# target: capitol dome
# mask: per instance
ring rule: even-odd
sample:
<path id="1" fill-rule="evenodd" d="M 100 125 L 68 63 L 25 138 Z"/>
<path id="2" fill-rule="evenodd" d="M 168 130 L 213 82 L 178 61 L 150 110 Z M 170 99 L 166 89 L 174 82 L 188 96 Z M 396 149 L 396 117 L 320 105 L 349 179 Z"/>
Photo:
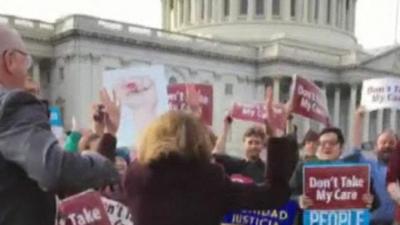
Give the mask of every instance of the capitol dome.
<path id="1" fill-rule="evenodd" d="M 307 45 L 341 49 L 353 49 L 357 47 L 357 41 L 354 35 L 356 0 L 162 0 L 163 28 L 172 31 L 201 36 L 245 44 L 260 46 L 276 41 L 295 42 Z"/>

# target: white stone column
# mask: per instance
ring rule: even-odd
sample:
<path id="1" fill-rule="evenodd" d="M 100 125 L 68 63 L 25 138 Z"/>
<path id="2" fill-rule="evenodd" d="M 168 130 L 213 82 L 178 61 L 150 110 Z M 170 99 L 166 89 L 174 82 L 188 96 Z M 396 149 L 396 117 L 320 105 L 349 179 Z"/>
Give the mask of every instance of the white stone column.
<path id="1" fill-rule="evenodd" d="M 281 14 L 284 21 L 288 21 L 291 20 L 291 0 L 280 0 L 281 2 Z"/>
<path id="2" fill-rule="evenodd" d="M 229 12 L 230 10 L 229 19 L 231 21 L 236 21 L 238 19 L 239 9 L 239 1 L 237 0 L 230 0 L 230 7 Z"/>
<path id="3" fill-rule="evenodd" d="M 354 33 L 355 29 L 355 16 L 356 12 L 355 7 L 355 0 L 350 0 L 349 7 L 349 31 L 353 33 Z"/>
<path id="4" fill-rule="evenodd" d="M 38 82 L 36 83 L 40 84 L 40 65 L 38 60 L 34 60 L 33 63 L 32 73 L 32 77 L 33 81 Z"/>
<path id="5" fill-rule="evenodd" d="M 331 6 L 330 17 L 331 15 L 330 21 L 332 26 L 336 26 L 337 14 L 336 10 L 337 6 L 337 0 L 331 0 Z"/>
<path id="6" fill-rule="evenodd" d="M 274 77 L 273 80 L 273 99 L 275 102 L 279 102 L 280 96 L 280 78 L 276 77 Z"/>
<path id="7" fill-rule="evenodd" d="M 307 23 L 309 22 L 308 20 L 308 16 L 309 10 L 308 12 L 309 5 L 308 7 L 309 1 L 310 0 L 302 0 L 304 1 L 303 8 L 302 19 L 303 23 Z"/>
<path id="8" fill-rule="evenodd" d="M 249 21 L 253 20 L 255 13 L 256 7 L 255 0 L 248 0 L 248 4 L 247 19 Z"/>
<path id="9" fill-rule="evenodd" d="M 219 20 L 217 20 L 218 16 L 218 9 L 222 10 L 221 9 L 220 7 L 219 9 L 219 0 L 213 0 L 211 1 L 212 5 L 212 9 L 211 22 L 215 22 Z"/>
<path id="10" fill-rule="evenodd" d="M 167 15 L 167 4 L 166 0 L 162 0 L 161 2 L 162 10 L 162 27 L 163 29 L 167 29 L 167 19 L 166 21 Z"/>
<path id="11" fill-rule="evenodd" d="M 308 3 L 310 11 L 308 12 L 308 16 L 312 19 L 308 22 L 312 23 L 316 23 L 318 21 L 315 21 L 315 10 L 317 10 L 315 6 L 315 1 L 317 0 L 309 0 L 309 3 Z"/>
<path id="12" fill-rule="evenodd" d="M 351 84 L 350 91 L 349 109 L 348 116 L 348 126 L 348 144 L 349 142 L 350 146 L 353 146 L 352 139 L 353 141 L 353 133 L 354 117 L 356 109 L 356 105 L 357 89 L 357 84 Z"/>
<path id="13" fill-rule="evenodd" d="M 209 11 L 210 7 L 210 4 L 212 4 L 211 0 L 205 0 L 204 8 L 205 6 L 204 13 L 205 11 L 204 19 L 207 23 L 208 22 L 212 19 L 210 18 L 211 12 Z"/>
<path id="14" fill-rule="evenodd" d="M 186 1 L 190 1 L 190 7 L 189 11 L 190 9 L 189 22 L 191 24 L 197 24 L 198 22 L 197 17 L 196 19 L 196 14 L 197 4 L 195 4 L 199 1 L 197 0 L 188 0 Z"/>
<path id="15" fill-rule="evenodd" d="M 383 119 L 384 111 L 385 110 L 382 109 L 378 110 L 377 115 L 377 127 L 376 125 L 377 129 L 377 134 L 381 133 L 383 130 Z"/>
<path id="16" fill-rule="evenodd" d="M 194 13 L 195 20 L 195 24 L 199 24 L 203 22 L 201 19 L 201 1 L 203 0 L 196 0 L 195 5 L 195 15 Z"/>
<path id="17" fill-rule="evenodd" d="M 177 27 L 181 27 L 183 22 L 183 14 L 182 10 L 183 8 L 182 1 L 180 0 L 176 0 L 176 9 Z"/>
<path id="18" fill-rule="evenodd" d="M 190 9 L 189 6 L 189 1 L 191 0 L 183 0 L 183 24 L 185 25 L 189 24 L 189 19 L 190 21 L 189 14 L 190 16 L 189 9 Z"/>
<path id="19" fill-rule="evenodd" d="M 304 0 L 297 0 L 296 3 L 296 10 L 295 8 L 296 12 L 295 21 L 299 21 L 300 22 L 302 21 L 303 11 Z"/>
<path id="20" fill-rule="evenodd" d="M 364 114 L 363 123 L 363 142 L 365 142 L 369 141 L 369 132 L 370 128 L 369 130 L 370 124 L 370 114 L 369 112 L 365 112 Z"/>
<path id="21" fill-rule="evenodd" d="M 303 118 L 302 120 L 303 122 L 303 133 L 305 134 L 310 130 L 311 126 L 311 120 L 307 118 Z"/>
<path id="22" fill-rule="evenodd" d="M 339 127 L 340 125 L 340 99 L 341 91 L 340 86 L 335 86 L 334 89 L 334 115 L 333 122 L 336 127 Z"/>
<path id="23" fill-rule="evenodd" d="M 397 128 L 397 109 L 391 109 L 390 114 L 390 129 L 391 129 L 396 132 Z"/>
<path id="24" fill-rule="evenodd" d="M 266 20 L 268 21 L 272 20 L 272 1 L 274 0 L 266 0 L 265 8 L 264 12 L 265 10 Z"/>
<path id="25" fill-rule="evenodd" d="M 343 29 L 346 29 L 346 25 L 348 18 L 347 20 L 346 9 L 346 0 L 340 0 L 342 1 L 341 8 L 341 26 L 339 26 Z"/>
<path id="26" fill-rule="evenodd" d="M 223 21 L 225 16 L 224 13 L 224 0 L 216 0 L 218 4 L 217 7 L 217 22 L 219 22 Z"/>
<path id="27" fill-rule="evenodd" d="M 173 7 L 174 5 L 173 12 L 174 16 L 173 21 L 174 19 L 173 23 L 174 27 L 175 30 L 178 26 L 178 20 L 179 22 L 178 12 L 178 0 L 172 0 L 173 2 Z"/>
<path id="28" fill-rule="evenodd" d="M 327 96 L 326 98 L 327 94 L 327 91 L 326 86 L 323 82 L 321 86 L 321 88 L 320 86 L 323 96 L 325 96 L 327 101 L 326 103 L 328 108 L 328 101 Z M 323 130 L 321 129 L 325 128 L 326 125 L 321 123 L 319 123 L 319 130 Z"/>
<path id="29" fill-rule="evenodd" d="M 327 0 L 319 0 L 319 9 L 315 9 L 318 10 L 318 24 L 322 24 L 320 25 L 326 24 L 327 18 L 327 14 L 326 14 L 328 6 L 327 8 Z"/>

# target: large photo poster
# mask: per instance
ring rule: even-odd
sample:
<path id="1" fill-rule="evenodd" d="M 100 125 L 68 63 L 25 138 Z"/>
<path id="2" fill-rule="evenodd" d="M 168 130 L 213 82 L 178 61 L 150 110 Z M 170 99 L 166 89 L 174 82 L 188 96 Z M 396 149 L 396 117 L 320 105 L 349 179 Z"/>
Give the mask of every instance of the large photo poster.
<path id="1" fill-rule="evenodd" d="M 117 134 L 118 142 L 118 146 L 134 147 L 136 144 L 139 136 L 146 126 L 158 115 L 168 110 L 167 83 L 164 66 L 160 65 L 155 65 L 153 66 L 140 66 L 128 68 L 105 71 L 103 75 L 103 86 L 110 92 L 115 91 L 116 94 L 122 105 L 121 112 L 121 119 L 119 129 Z"/>

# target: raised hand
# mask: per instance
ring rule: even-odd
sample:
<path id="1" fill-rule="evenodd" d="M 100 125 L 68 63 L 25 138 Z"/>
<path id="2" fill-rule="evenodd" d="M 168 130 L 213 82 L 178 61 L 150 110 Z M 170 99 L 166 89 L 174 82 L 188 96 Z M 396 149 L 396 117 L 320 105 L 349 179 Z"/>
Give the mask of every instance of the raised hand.
<path id="1" fill-rule="evenodd" d="M 271 87 L 267 87 L 266 92 L 266 96 L 265 101 L 267 112 L 266 126 L 267 132 L 270 136 L 283 136 L 285 132 L 287 121 L 288 116 L 290 111 L 290 104 L 286 104 L 286 105 L 279 103 L 274 103 L 273 100 L 273 92 Z"/>
<path id="2" fill-rule="evenodd" d="M 115 91 L 112 92 L 112 99 L 109 95 L 106 89 L 102 89 L 100 92 L 100 97 L 101 103 L 104 107 L 104 112 L 105 112 L 104 116 L 105 126 L 106 132 L 110 133 L 114 135 L 117 133 L 119 126 L 120 121 L 121 105 L 119 101 L 117 99 Z"/>
<path id="3" fill-rule="evenodd" d="M 105 128 L 104 111 L 104 106 L 100 104 L 93 104 L 92 107 L 91 111 L 92 121 L 92 128 L 95 133 L 100 136 L 104 133 Z"/>
<path id="4" fill-rule="evenodd" d="M 194 115 L 200 118 L 202 114 L 201 99 L 201 95 L 199 91 L 197 91 L 194 85 L 188 85 L 186 89 L 186 102 L 189 108 Z"/>

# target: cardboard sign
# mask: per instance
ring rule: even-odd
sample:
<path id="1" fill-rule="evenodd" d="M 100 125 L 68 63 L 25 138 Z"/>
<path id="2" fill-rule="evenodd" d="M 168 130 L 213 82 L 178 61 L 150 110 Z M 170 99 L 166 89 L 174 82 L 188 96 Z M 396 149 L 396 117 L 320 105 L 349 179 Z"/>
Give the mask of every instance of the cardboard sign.
<path id="1" fill-rule="evenodd" d="M 312 200 L 314 204 L 309 209 L 358 209 L 367 208 L 366 203 L 362 200 L 362 196 L 369 193 L 370 185 L 370 169 L 368 164 L 346 164 L 315 165 L 304 165 L 304 175 L 303 186 L 304 194 Z"/>
<path id="2" fill-rule="evenodd" d="M 267 225 L 292 225 L 294 221 L 298 207 L 296 202 L 290 201 L 281 208 L 277 209 L 263 210 L 242 210 L 226 214 L 223 218 L 223 223 L 229 224 L 242 225 L 262 225 L 260 224 Z"/>
<path id="3" fill-rule="evenodd" d="M 59 207 L 59 214 L 61 218 L 58 225 L 112 225 L 110 222 L 99 193 L 94 191 L 87 191 L 74 196 L 68 198 L 62 201 Z"/>
<path id="4" fill-rule="evenodd" d="M 327 107 L 327 100 L 326 96 L 317 85 L 310 81 L 296 75 L 294 78 L 292 93 L 291 101 L 293 113 L 306 117 L 327 125 L 329 124 L 329 115 Z"/>
<path id="5" fill-rule="evenodd" d="M 132 216 L 128 208 L 124 205 L 119 202 L 106 198 L 102 197 L 101 199 L 103 203 L 109 218 L 111 225 L 133 225 L 132 218 Z"/>
<path id="6" fill-rule="evenodd" d="M 369 225 L 370 218 L 370 214 L 367 208 L 362 210 L 305 210 L 303 216 L 303 224 L 306 225 Z"/>
<path id="7" fill-rule="evenodd" d="M 370 111 L 380 109 L 389 108 L 400 109 L 400 79 L 392 78 L 383 78 L 379 79 L 372 79 L 363 81 L 362 91 L 361 98 L 361 105 L 365 107 L 366 110 Z"/>
<path id="8" fill-rule="evenodd" d="M 199 84 L 175 84 L 167 86 L 168 97 L 168 101 L 170 109 L 177 110 L 183 110 L 187 109 L 188 105 L 186 99 L 187 101 L 187 92 L 189 88 L 194 87 L 195 91 L 199 93 L 200 99 L 199 99 L 202 109 L 202 118 L 204 122 L 208 125 L 212 126 L 213 114 L 213 88 L 211 85 Z"/>

